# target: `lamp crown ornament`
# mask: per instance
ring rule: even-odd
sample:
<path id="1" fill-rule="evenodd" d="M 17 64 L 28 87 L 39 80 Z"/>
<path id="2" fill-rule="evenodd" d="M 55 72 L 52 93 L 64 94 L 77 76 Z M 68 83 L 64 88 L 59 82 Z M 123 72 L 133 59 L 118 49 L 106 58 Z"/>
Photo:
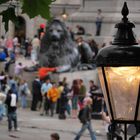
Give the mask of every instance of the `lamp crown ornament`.
<path id="1" fill-rule="evenodd" d="M 131 22 L 129 21 L 127 17 L 129 13 L 129 10 L 127 6 L 127 3 L 125 2 L 121 12 L 123 16 L 122 21 L 114 26 L 116 27 L 114 28 L 118 28 L 118 30 L 115 36 L 115 38 L 112 44 L 115 45 L 127 45 L 125 46 L 130 45 L 134 45 L 138 44 L 135 38 L 135 34 L 133 33 L 132 28 L 135 28 L 135 25 Z"/>

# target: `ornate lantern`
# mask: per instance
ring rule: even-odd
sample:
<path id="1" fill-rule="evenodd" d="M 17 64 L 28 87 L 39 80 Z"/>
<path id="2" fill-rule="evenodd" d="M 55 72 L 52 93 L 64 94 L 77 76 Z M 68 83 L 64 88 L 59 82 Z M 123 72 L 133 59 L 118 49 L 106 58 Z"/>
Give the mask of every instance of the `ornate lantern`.
<path id="1" fill-rule="evenodd" d="M 121 123 L 125 124 L 125 140 L 127 140 L 127 124 L 135 124 L 137 132 L 136 133 L 140 132 L 138 124 L 140 124 L 140 70 L 140 47 L 137 43 L 134 34 L 132 30 L 135 26 L 133 23 L 129 22 L 127 16 L 129 13 L 126 2 L 125 2 L 122 10 L 122 14 L 123 16 L 122 21 L 114 26 L 119 29 L 118 30 L 116 34 L 113 42 L 112 45 L 101 49 L 98 54 L 96 58 L 96 60 L 98 71 L 100 81 L 108 111 L 111 119 L 112 123 Z M 135 136 L 133 136 L 129 139 L 133 140 Z"/>

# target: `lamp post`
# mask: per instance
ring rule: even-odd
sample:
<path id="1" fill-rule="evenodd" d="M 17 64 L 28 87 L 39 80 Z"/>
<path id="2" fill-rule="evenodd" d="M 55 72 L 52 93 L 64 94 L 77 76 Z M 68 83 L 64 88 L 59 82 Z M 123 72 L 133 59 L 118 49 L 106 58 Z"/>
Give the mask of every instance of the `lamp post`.
<path id="1" fill-rule="evenodd" d="M 104 96 L 107 107 L 112 124 L 110 125 L 110 129 L 109 129 L 112 135 L 112 136 L 117 138 L 117 140 L 122 140 L 123 138 L 115 133 L 115 124 L 124 124 L 124 140 L 127 140 L 127 125 L 130 124 L 134 124 L 136 128 L 136 135 L 130 137 L 129 140 L 135 140 L 135 136 L 140 133 L 140 47 L 137 43 L 135 37 L 132 30 L 135 26 L 133 23 L 129 22 L 127 16 L 129 12 L 126 1 L 122 9 L 122 13 L 123 17 L 120 23 L 116 24 L 115 28 L 119 28 L 118 29 L 113 42 L 112 45 L 101 49 L 98 54 L 96 58 L 97 67 L 100 81 Z"/>
<path id="2" fill-rule="evenodd" d="M 64 7 L 62 12 L 61 15 L 63 20 L 65 21 L 68 17 L 68 15 L 66 11 L 66 8 Z"/>

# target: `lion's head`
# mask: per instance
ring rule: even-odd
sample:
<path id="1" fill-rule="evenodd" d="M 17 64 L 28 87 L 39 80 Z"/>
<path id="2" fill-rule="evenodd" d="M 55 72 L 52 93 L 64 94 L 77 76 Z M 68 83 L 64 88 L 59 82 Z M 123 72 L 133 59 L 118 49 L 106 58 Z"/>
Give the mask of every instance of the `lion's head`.
<path id="1" fill-rule="evenodd" d="M 72 67 L 76 66 L 79 61 L 79 55 L 75 42 L 72 41 L 69 31 L 67 29 L 66 25 L 62 22 L 59 20 L 55 19 L 51 22 L 50 22 L 48 26 L 47 25 L 46 33 L 43 38 L 41 43 L 40 56 L 40 65 L 42 66 L 49 67 L 53 67 L 69 65 L 71 67 Z"/>
<path id="2" fill-rule="evenodd" d="M 55 20 L 51 23 L 50 24 L 47 29 L 47 33 L 46 36 L 48 39 L 49 40 L 53 43 L 54 42 L 58 42 L 63 41 L 66 39 L 64 38 L 69 38 L 69 32 L 67 32 L 67 30 L 64 24 L 65 23 L 63 23 L 58 20 Z"/>

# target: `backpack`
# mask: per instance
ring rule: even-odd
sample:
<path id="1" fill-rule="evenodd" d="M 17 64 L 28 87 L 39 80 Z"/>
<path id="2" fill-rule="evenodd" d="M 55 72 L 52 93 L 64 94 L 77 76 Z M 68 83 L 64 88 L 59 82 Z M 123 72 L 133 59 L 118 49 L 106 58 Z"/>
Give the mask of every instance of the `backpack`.
<path id="1" fill-rule="evenodd" d="M 86 124 L 86 121 L 84 113 L 84 108 L 80 110 L 78 116 L 78 120 L 79 118 L 80 122 L 84 124 L 85 122 Z"/>

